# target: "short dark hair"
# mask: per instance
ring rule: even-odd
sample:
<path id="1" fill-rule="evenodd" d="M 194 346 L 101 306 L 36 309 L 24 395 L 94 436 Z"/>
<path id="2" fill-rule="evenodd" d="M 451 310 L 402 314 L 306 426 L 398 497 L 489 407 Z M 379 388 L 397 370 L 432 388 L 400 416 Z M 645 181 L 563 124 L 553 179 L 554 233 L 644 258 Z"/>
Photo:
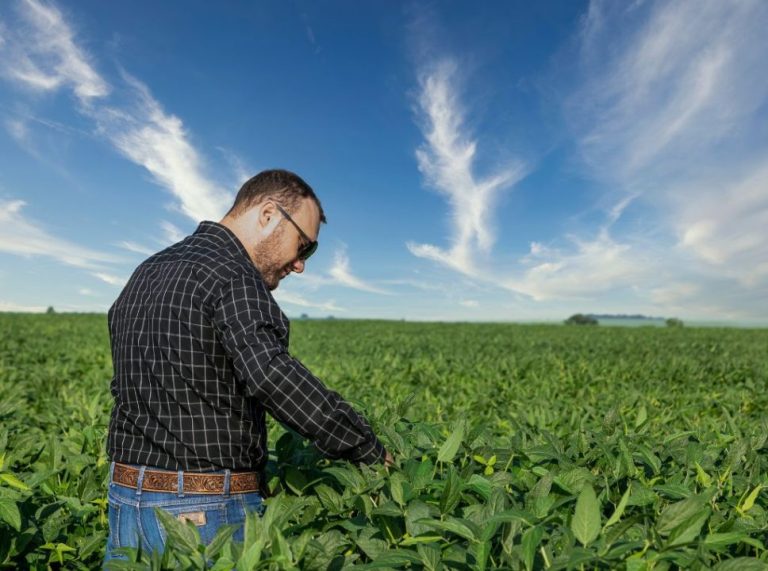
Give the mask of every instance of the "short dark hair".
<path id="1" fill-rule="evenodd" d="M 238 192 L 234 202 L 227 215 L 238 216 L 253 205 L 258 204 L 266 199 L 273 199 L 289 212 L 293 212 L 298 206 L 302 199 L 307 198 L 314 200 L 319 210 L 321 223 L 326 223 L 326 218 L 321 204 L 313 190 L 304 180 L 294 173 L 283 169 L 274 169 L 262 171 L 245 182 Z"/>

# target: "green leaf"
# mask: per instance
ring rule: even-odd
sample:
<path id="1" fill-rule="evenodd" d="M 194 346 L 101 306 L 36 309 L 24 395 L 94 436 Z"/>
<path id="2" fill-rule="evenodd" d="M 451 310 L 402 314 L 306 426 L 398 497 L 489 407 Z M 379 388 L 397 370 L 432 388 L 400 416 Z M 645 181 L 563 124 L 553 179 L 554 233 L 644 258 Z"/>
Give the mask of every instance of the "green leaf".
<path id="1" fill-rule="evenodd" d="M 376 560 L 388 551 L 388 543 L 382 539 L 373 537 L 373 535 L 378 531 L 374 528 L 370 528 L 360 533 L 359 537 L 354 541 L 357 545 L 370 560 Z"/>
<path id="2" fill-rule="evenodd" d="M 396 517 L 402 515 L 402 509 L 395 504 L 395 503 L 391 501 L 387 501 L 372 510 L 373 515 L 392 516 Z"/>
<path id="3" fill-rule="evenodd" d="M 0 480 L 4 481 L 11 486 L 23 491 L 29 491 L 30 487 L 18 478 L 12 474 L 8 473 L 2 473 L 0 476 Z"/>
<path id="4" fill-rule="evenodd" d="M 738 509 L 743 513 L 749 511 L 753 507 L 756 500 L 759 494 L 763 487 L 763 485 L 757 485 L 747 497 Z"/>
<path id="5" fill-rule="evenodd" d="M 405 501 L 403 489 L 403 482 L 404 478 L 402 474 L 396 471 L 390 478 L 390 489 L 391 495 L 394 501 L 401 507 L 405 505 Z"/>
<path id="6" fill-rule="evenodd" d="M 702 527 L 710 515 L 711 512 L 709 506 L 704 506 L 700 510 L 677 526 L 669 535 L 667 546 L 673 546 L 691 542 L 699 535 Z"/>
<path id="7" fill-rule="evenodd" d="M 622 496 L 615 510 L 604 526 L 604 530 L 611 526 L 618 522 L 626 509 L 627 503 L 631 494 L 631 483 L 625 492 Z"/>
<path id="8" fill-rule="evenodd" d="M 215 536 L 205 550 L 205 554 L 206 558 L 213 559 L 223 549 L 225 545 L 232 537 L 239 526 L 237 525 L 223 525 L 217 532 Z"/>
<path id="9" fill-rule="evenodd" d="M 490 541 L 481 541 L 471 546 L 470 551 L 475 556 L 475 562 L 473 568 L 480 571 L 484 571 L 486 568 L 488 557 L 490 553 L 491 547 Z"/>
<path id="10" fill-rule="evenodd" d="M 394 552 L 390 552 L 381 556 L 374 562 L 363 565 L 355 566 L 359 569 L 373 569 L 399 567 L 413 563 L 418 564 L 422 563 L 422 561 L 418 554 L 410 550 L 401 549 Z"/>
<path id="11" fill-rule="evenodd" d="M 19 510 L 15 502 L 8 498 L 0 498 L 0 520 L 4 521 L 17 531 L 20 531 L 21 525 L 21 518 Z"/>
<path id="12" fill-rule="evenodd" d="M 446 478 L 440 500 L 440 509 L 443 514 L 451 513 L 460 500 L 461 494 L 461 481 L 453 466 L 449 466 L 448 470 L 448 474 Z"/>
<path id="13" fill-rule="evenodd" d="M 366 481 L 360 473 L 356 469 L 349 467 L 332 466 L 325 469 L 324 472 L 330 474 L 345 487 L 350 488 L 356 493 L 362 493 L 366 487 Z"/>
<path id="14" fill-rule="evenodd" d="M 768 563 L 767 563 L 756 558 L 744 557 L 736 557 L 738 558 L 729 559 L 722 561 L 713 567 L 713 571 L 768 571 Z"/>
<path id="15" fill-rule="evenodd" d="M 419 536 L 406 538 L 399 543 L 399 545 L 406 546 L 419 545 L 424 544 L 428 544 L 443 541 L 444 537 L 441 535 L 421 535 Z"/>
<path id="16" fill-rule="evenodd" d="M 470 526 L 471 522 L 457 518 L 450 518 L 443 521 L 426 519 L 420 520 L 417 522 L 434 529 L 450 532 L 472 541 L 476 540 L 478 535 Z"/>
<path id="17" fill-rule="evenodd" d="M 417 548 L 418 553 L 425 568 L 429 571 L 435 571 L 439 568 L 441 556 L 440 549 L 430 545 L 419 545 Z"/>
<path id="18" fill-rule="evenodd" d="M 466 483 L 464 486 L 479 494 L 484 500 L 488 500 L 491 494 L 493 487 L 489 480 L 478 474 L 473 474 Z"/>
<path id="19" fill-rule="evenodd" d="M 417 492 L 425 488 L 432 480 L 433 464 L 431 461 L 428 460 L 420 463 L 410 472 L 410 482 L 413 490 Z"/>
<path id="20" fill-rule="evenodd" d="M 522 536 L 521 544 L 523 559 L 527 571 L 532 571 L 534 566 L 536 550 L 543 536 L 544 532 L 543 528 L 537 526 L 528 529 Z"/>
<path id="21" fill-rule="evenodd" d="M 331 487 L 325 484 L 319 484 L 314 489 L 314 491 L 318 497 L 323 507 L 332 514 L 336 514 L 342 511 L 344 504 L 341 496 Z"/>
<path id="22" fill-rule="evenodd" d="M 412 500 L 408 505 L 405 511 L 406 515 L 405 519 L 406 529 L 411 536 L 418 536 L 430 529 L 417 522 L 422 519 L 430 518 L 431 514 L 431 507 L 421 500 Z"/>
<path id="23" fill-rule="evenodd" d="M 192 522 L 181 522 L 168 512 L 160 508 L 154 508 L 159 521 L 165 530 L 168 538 L 176 546 L 191 551 L 196 551 L 200 541 L 199 533 Z"/>
<path id="24" fill-rule="evenodd" d="M 663 510 L 656 523 L 656 529 L 659 534 L 665 537 L 670 535 L 679 526 L 698 514 L 702 507 L 703 502 L 700 496 L 694 496 L 670 505 Z"/>
<path id="25" fill-rule="evenodd" d="M 594 490 L 591 485 L 585 485 L 582 490 L 577 500 L 575 509 L 575 513 L 571 522 L 571 529 L 577 539 L 585 546 L 595 540 L 600 535 L 601 527 L 600 508 Z"/>
<path id="26" fill-rule="evenodd" d="M 439 449 L 437 458 L 439 462 L 451 462 L 454 458 L 464 437 L 464 423 L 459 423 L 459 424 Z"/>
<path id="27" fill-rule="evenodd" d="M 730 546 L 728 545 L 736 544 L 749 537 L 747 533 L 741 532 L 726 532 L 724 533 L 713 533 L 708 535 L 704 540 L 704 544 L 708 547 L 715 549 Z"/>
<path id="28" fill-rule="evenodd" d="M 255 568 L 255 567 L 261 559 L 262 552 L 267 538 L 261 538 L 257 541 L 249 545 L 244 551 L 237 562 L 236 569 L 239 571 L 250 571 Z"/>

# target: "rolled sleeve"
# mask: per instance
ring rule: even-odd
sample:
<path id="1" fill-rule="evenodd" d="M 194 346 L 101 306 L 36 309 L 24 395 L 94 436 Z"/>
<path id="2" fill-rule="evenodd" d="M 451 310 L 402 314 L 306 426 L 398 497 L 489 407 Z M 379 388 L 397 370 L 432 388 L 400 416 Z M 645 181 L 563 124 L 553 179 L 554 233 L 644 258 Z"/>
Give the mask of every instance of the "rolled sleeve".
<path id="1" fill-rule="evenodd" d="M 288 323 L 271 295 L 262 282 L 254 277 L 244 276 L 232 280 L 224 290 L 214 313 L 214 322 L 221 335 L 222 343 L 233 364 L 237 378 L 242 383 L 247 396 L 253 398 L 276 419 L 312 441 L 322 454 L 331 458 L 340 458 L 370 464 L 384 459 L 385 450 L 368 423 L 337 393 L 330 390 L 299 361 L 290 355 L 287 348 Z"/>

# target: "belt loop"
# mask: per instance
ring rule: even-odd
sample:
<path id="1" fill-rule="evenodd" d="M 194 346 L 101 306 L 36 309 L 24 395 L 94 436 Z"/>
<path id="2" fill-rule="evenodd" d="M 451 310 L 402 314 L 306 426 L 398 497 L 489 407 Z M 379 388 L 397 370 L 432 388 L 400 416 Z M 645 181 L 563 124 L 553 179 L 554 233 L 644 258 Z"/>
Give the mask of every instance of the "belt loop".
<path id="1" fill-rule="evenodd" d="M 178 477 L 177 490 L 177 496 L 181 498 L 182 497 L 184 497 L 184 474 L 183 470 L 178 470 L 177 473 Z"/>
<path id="2" fill-rule="evenodd" d="M 109 475 L 109 486 L 111 487 L 113 484 L 114 473 L 115 465 L 116 461 L 112 461 L 110 462 Z"/>
<path id="3" fill-rule="evenodd" d="M 142 464 L 139 468 L 139 471 L 137 485 L 137 491 L 136 495 L 141 497 L 143 484 L 145 469 L 146 471 L 146 466 Z"/>
<path id="4" fill-rule="evenodd" d="M 230 469 L 225 469 L 224 478 L 224 488 L 223 493 L 225 497 L 229 497 L 230 493 L 231 471 Z"/>

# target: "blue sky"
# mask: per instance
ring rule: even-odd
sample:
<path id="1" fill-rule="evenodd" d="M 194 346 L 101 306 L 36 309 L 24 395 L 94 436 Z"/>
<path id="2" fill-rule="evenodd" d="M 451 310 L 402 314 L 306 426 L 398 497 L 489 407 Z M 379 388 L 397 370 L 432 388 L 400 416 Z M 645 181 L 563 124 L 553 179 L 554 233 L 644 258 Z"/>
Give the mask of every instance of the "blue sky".
<path id="1" fill-rule="evenodd" d="M 52 2 L 17 0 L 0 3 L 0 310 L 106 311 L 137 264 L 148 256 L 193 232 L 200 220 L 220 220 L 243 181 L 264 168 L 295 170 L 316 189 L 330 222 L 320 232 L 320 248 L 303 275 L 286 278 L 274 294 L 287 314 L 427 320 L 560 320 L 575 312 L 641 313 L 694 320 L 768 323 L 768 39 L 768 3 L 759 0 L 652 2 L 263 2 Z"/>

